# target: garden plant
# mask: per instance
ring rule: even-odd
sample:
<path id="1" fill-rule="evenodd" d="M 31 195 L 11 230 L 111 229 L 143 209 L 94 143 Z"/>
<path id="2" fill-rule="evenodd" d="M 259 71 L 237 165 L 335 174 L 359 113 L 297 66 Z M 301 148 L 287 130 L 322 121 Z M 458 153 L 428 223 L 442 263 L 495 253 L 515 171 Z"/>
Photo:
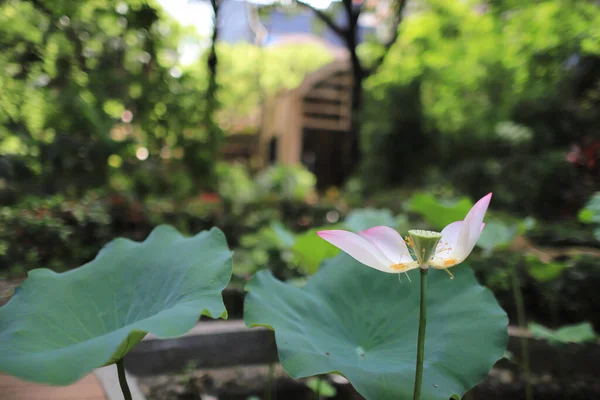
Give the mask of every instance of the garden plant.
<path id="1" fill-rule="evenodd" d="M 275 330 L 280 362 L 286 371 L 294 378 L 331 373 L 343 374 L 366 399 L 443 399 L 460 396 L 484 378 L 496 361 L 503 356 L 507 342 L 507 317 L 489 290 L 479 286 L 468 266 L 457 267 L 455 276 L 447 269 L 462 263 L 473 249 L 485 225 L 483 220 L 491 198 L 491 193 L 475 204 L 463 221 L 453 222 L 440 232 L 410 229 L 406 242 L 393 228 L 378 226 L 355 233 L 339 230 L 318 231 L 318 235 L 347 252 L 328 260 L 303 288 L 281 283 L 266 271 L 259 272 L 248 284 L 244 318 L 249 326 L 266 326 Z M 31 381 L 61 385 L 70 384 L 100 366 L 116 364 L 120 383 L 126 400 L 132 398 L 125 377 L 123 357 L 149 333 L 162 338 L 183 335 L 196 324 L 200 316 L 228 317 L 220 294 L 231 278 L 231 255 L 222 231 L 214 228 L 187 239 L 172 227 L 160 226 L 142 243 L 118 238 L 102 249 L 93 261 L 74 270 L 60 274 L 44 269 L 30 270 L 29 277 L 5 306 L 0 309 L 0 349 L 3 355 L 0 370 Z M 436 273 L 428 282 L 429 267 L 447 271 L 452 279 Z M 405 275 L 407 279 L 390 279 L 390 274 Z M 421 284 L 412 283 L 417 268 Z"/>
<path id="2" fill-rule="evenodd" d="M 355 0 L 240 1 L 106 0 L 82 1 L 0 0 L 0 374 L 42 384 L 71 385 L 97 368 L 114 364 L 126 399 L 129 395 L 125 369 L 137 376 L 141 391 L 151 400 L 180 400 L 210 395 L 226 399 L 234 386 L 247 399 L 287 399 L 277 377 L 285 370 L 295 394 L 345 399 L 523 399 L 574 400 L 599 398 L 600 275 L 600 5 L 595 1 Z M 186 339 L 196 339 L 209 319 L 244 319 L 214 324 L 268 341 L 216 359 L 192 350 Z M 269 368 L 247 367 L 263 379 L 218 386 L 212 360 L 230 371 L 245 368 L 245 350 L 257 346 L 257 364 L 270 363 Z M 141 372 L 139 357 L 156 338 L 187 344 L 182 352 Z M 158 370 L 170 374 L 164 392 Z M 214 335 L 222 343 L 230 343 L 227 335 Z M 306 35 L 295 30 L 306 22 Z M 0 381 L 0 400 L 7 397 Z"/>

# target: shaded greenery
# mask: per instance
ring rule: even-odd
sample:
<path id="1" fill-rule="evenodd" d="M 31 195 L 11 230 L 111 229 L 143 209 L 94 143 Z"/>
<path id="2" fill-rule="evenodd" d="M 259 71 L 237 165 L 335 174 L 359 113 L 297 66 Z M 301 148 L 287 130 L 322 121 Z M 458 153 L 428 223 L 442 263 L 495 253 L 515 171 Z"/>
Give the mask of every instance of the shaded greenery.
<path id="1" fill-rule="evenodd" d="M 66 2 L 12 1 L 3 2 L 0 8 L 0 46 L 3 50 L 0 60 L 0 69 L 8 72 L 0 83 L 0 141 L 5 167 L 3 176 L 14 191 L 25 190 L 52 193 L 65 190 L 82 192 L 87 188 L 107 185 L 110 163 L 114 168 L 133 159 L 140 146 L 155 151 L 164 141 L 169 128 L 182 121 L 177 118 L 164 119 L 165 115 L 186 111 L 186 123 L 191 125 L 195 122 L 175 97 L 181 98 L 186 93 L 174 93 L 185 86 L 185 77 L 180 83 L 170 71 L 176 61 L 176 46 L 181 30 L 160 11 L 153 2 L 140 1 Z"/>
<path id="2" fill-rule="evenodd" d="M 43 200 L 29 199 L 14 207 L 0 207 L 0 258 L 1 272 L 10 272 L 18 274 L 42 266 L 58 271 L 66 270 L 91 259 L 98 249 L 98 244 L 108 241 L 113 233 L 111 227 L 112 219 L 107 202 L 91 192 L 79 200 L 68 200 L 61 196 L 54 197 Z"/>
<path id="3" fill-rule="evenodd" d="M 301 166 L 276 165 L 257 171 L 254 157 L 249 164 L 224 162 L 211 141 L 208 128 L 221 145 L 233 134 L 258 135 L 266 118 L 261 107 L 283 90 L 297 88 L 306 75 L 335 59 L 326 46 L 301 44 L 260 47 L 249 44 L 215 43 L 216 81 L 210 82 L 208 51 L 189 66 L 180 64 L 180 40 L 201 40 L 194 32 L 180 27 L 152 0 L 105 0 L 92 2 L 7 0 L 0 3 L 0 202 L 0 274 L 18 277 L 41 265 L 60 272 L 89 261 L 102 245 L 119 235 L 141 240 L 158 224 L 168 223 L 189 234 L 216 225 L 222 228 L 235 252 L 234 283 L 239 286 L 257 270 L 270 268 L 277 277 L 302 281 L 337 251 L 314 235 L 322 227 L 358 230 L 384 224 L 405 233 L 409 228 L 440 229 L 452 221 L 462 219 L 474 200 L 491 191 L 495 193 L 487 224 L 471 262 L 482 284 L 492 288 L 513 320 L 515 315 L 508 274 L 517 263 L 528 313 L 535 320 L 552 327 L 589 320 L 597 331 L 600 326 L 593 304 L 597 304 L 598 194 L 600 163 L 598 142 L 600 41 L 600 8 L 591 2 L 570 2 L 568 7 L 557 0 L 529 2 L 495 1 L 483 8 L 470 2 L 428 0 L 414 5 L 401 24 L 396 42 L 385 52 L 370 40 L 356 49 L 364 66 L 374 73 L 365 81 L 361 117 L 362 170 L 342 188 L 316 192 L 316 177 Z M 212 87 L 218 87 L 212 106 L 205 100 Z M 522 248 L 515 245 L 522 238 L 532 242 Z M 546 260 L 539 252 L 554 255 Z"/>
<path id="4" fill-rule="evenodd" d="M 583 343 L 593 341 L 597 336 L 589 323 L 585 322 L 579 324 L 561 327 L 560 329 L 555 330 L 549 329 L 541 325 L 533 323 L 529 325 L 529 329 L 534 337 L 544 339 L 554 344 Z"/>
<path id="5" fill-rule="evenodd" d="M 584 208 L 579 212 L 578 217 L 581 222 L 594 225 L 594 235 L 596 239 L 600 240 L 600 192 L 596 192 L 588 202 Z"/>
<path id="6" fill-rule="evenodd" d="M 142 196 L 152 193 L 177 192 L 183 196 L 213 185 L 213 166 L 220 154 L 218 148 L 227 130 L 235 132 L 250 126 L 254 133 L 258 127 L 244 119 L 257 113 L 261 98 L 298 85 L 306 74 L 333 59 L 324 47 L 304 45 L 297 49 L 262 49 L 249 45 L 218 45 L 218 104 L 206 104 L 206 93 L 209 89 L 206 55 L 189 67 L 180 66 L 178 46 L 181 40 L 200 40 L 194 33 L 179 26 L 152 0 L 110 0 L 95 2 L 52 2 L 9 0 L 0 4 L 0 70 L 4 71 L 0 84 L 0 203 L 12 203 L 27 194 L 82 193 L 89 189 L 109 186 L 117 190 L 134 190 Z M 215 113 L 205 110 L 219 106 Z"/>
<path id="7" fill-rule="evenodd" d="M 475 197 L 494 191 L 496 206 L 512 210 L 546 216 L 576 212 L 594 187 L 587 177 L 589 173 L 566 161 L 568 146 L 587 136 L 597 137 L 596 122 L 599 116 L 596 87 L 600 77 L 592 66 L 599 64 L 598 27 L 600 23 L 600 8 L 589 2 L 570 2 L 568 7 L 556 0 L 493 5 L 486 7 L 475 7 L 469 2 L 450 2 L 431 0 L 424 3 L 420 11 L 405 19 L 400 29 L 399 39 L 390 50 L 385 63 L 378 72 L 367 80 L 363 130 L 364 174 L 365 184 L 372 188 L 409 183 L 451 181 L 458 189 Z"/>

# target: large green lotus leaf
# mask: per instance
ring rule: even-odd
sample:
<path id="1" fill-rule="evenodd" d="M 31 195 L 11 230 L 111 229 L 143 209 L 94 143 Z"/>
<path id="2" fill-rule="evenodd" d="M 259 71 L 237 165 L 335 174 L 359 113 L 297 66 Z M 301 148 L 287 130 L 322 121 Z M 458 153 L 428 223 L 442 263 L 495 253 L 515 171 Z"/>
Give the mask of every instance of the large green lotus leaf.
<path id="1" fill-rule="evenodd" d="M 281 364 L 291 377 L 298 378 L 334 372 L 344 375 L 365 399 L 384 400 L 411 399 L 413 390 L 419 313 L 419 271 L 409 271 L 412 283 L 405 279 L 399 284 L 397 277 L 363 266 L 345 254 L 341 254 L 328 262 L 301 288 L 276 280 L 269 271 L 261 271 L 248 283 L 244 319 L 247 327 L 264 326 L 274 330 Z M 427 298 L 428 312 L 423 381 L 421 400 L 447 400 L 453 396 L 460 396 L 484 378 L 497 360 L 503 356 L 508 340 L 507 328 L 508 318 L 490 291 L 477 283 L 470 268 L 464 265 L 452 269 L 456 277 L 453 281 L 442 271 L 432 270 L 429 274 Z"/>
<path id="2" fill-rule="evenodd" d="M 223 233 L 215 228 L 189 238 L 182 237 L 173 227 L 161 226 L 156 228 L 144 242 L 136 242 L 122 238 L 114 240 L 101 250 L 94 260 L 74 270 L 60 274 L 46 269 L 33 270 L 8 303 L 0 309 L 0 371 L 28 380 L 43 383 L 63 385 L 72 383 L 96 368 L 113 362 L 121 358 L 149 332 L 161 338 L 182 336 L 196 324 L 200 315 L 227 318 L 221 295 L 231 276 L 232 270 L 231 255 Z"/>

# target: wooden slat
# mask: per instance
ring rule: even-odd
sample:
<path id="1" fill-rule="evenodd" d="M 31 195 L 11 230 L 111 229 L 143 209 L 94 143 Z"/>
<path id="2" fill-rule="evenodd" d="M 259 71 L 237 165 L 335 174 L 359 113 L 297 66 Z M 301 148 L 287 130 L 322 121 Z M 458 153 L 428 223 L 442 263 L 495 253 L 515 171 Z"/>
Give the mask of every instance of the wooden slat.
<path id="1" fill-rule="evenodd" d="M 349 86 L 352 84 L 352 77 L 349 75 L 344 74 L 346 75 L 340 75 L 329 78 L 328 78 L 322 82 L 324 83 L 329 84 L 335 84 Z"/>
<path id="2" fill-rule="evenodd" d="M 340 115 L 345 116 L 349 115 L 350 108 L 348 105 L 342 104 L 338 105 L 334 104 L 326 104 L 306 102 L 303 104 L 304 113 L 312 113 L 326 115 Z"/>
<path id="3" fill-rule="evenodd" d="M 250 145 L 236 144 L 229 144 L 224 146 L 222 150 L 223 155 L 234 154 L 247 153 L 251 153 L 256 151 L 258 146 L 254 145 L 255 144 Z"/>
<path id="4" fill-rule="evenodd" d="M 335 120 L 322 119 L 309 117 L 304 117 L 303 122 L 303 127 L 307 128 L 328 130 L 339 131 L 348 131 L 350 128 L 350 123 L 349 119 Z"/>
<path id="5" fill-rule="evenodd" d="M 67 386 L 52 386 L 32 383 L 7 375 L 0 374 L 0 399 L 5 400 L 107 400 L 104 392 L 97 378 L 92 373 L 74 384 Z"/>
<path id="6" fill-rule="evenodd" d="M 347 92 L 333 89 L 321 88 L 317 88 L 310 91 L 306 94 L 305 98 L 320 98 L 332 100 L 336 100 L 343 99 L 347 97 Z"/>

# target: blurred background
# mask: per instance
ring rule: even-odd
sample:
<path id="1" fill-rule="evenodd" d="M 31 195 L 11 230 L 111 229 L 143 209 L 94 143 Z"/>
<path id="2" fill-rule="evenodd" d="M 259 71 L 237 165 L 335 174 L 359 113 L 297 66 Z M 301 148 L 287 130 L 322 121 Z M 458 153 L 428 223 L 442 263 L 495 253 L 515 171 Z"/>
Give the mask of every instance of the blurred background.
<path id="1" fill-rule="evenodd" d="M 509 314 L 514 336 L 538 339 L 541 349 L 528 360 L 519 346 L 471 395 L 479 399 L 531 399 L 531 392 L 544 399 L 598 399 L 599 348 L 596 332 L 600 332 L 600 59 L 600 2 L 592 0 L 252 0 L 1 0 L 0 9 L 0 296 L 6 298 L 31 268 L 44 267 L 63 272 L 91 260 L 101 247 L 117 235 L 142 240 L 156 224 L 168 223 L 189 234 L 218 225 L 225 233 L 234 252 L 234 276 L 229 288 L 230 317 L 240 318 L 243 283 L 258 269 L 271 268 L 279 278 L 302 281 L 315 272 L 322 260 L 338 252 L 314 233 L 323 226 L 355 230 L 386 224 L 402 232 L 415 227 L 438 229 L 463 216 L 477 198 L 494 191 L 488 223 L 476 253 L 469 260 L 481 283 L 489 287 Z M 201 398 L 206 382 L 187 370 L 185 385 L 147 379 L 145 391 L 154 399 Z"/>

